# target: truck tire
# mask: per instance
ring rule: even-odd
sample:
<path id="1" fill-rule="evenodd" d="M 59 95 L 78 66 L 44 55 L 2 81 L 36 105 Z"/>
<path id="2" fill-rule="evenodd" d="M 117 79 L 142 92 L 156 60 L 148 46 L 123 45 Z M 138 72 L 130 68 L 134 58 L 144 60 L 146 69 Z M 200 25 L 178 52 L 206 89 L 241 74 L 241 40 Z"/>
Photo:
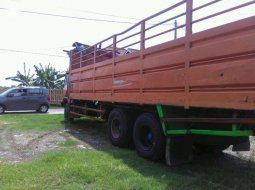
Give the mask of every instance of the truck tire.
<path id="1" fill-rule="evenodd" d="M 0 104 L 0 114 L 3 114 L 5 111 L 5 106 Z"/>
<path id="2" fill-rule="evenodd" d="M 161 128 L 161 124 L 154 114 L 149 113 L 145 113 L 141 115 L 140 115 L 137 119 L 134 126 L 133 137 L 135 147 L 137 152 L 140 156 L 150 160 L 155 161 L 163 158 L 164 157 L 165 149 L 165 136 Z"/>
<path id="3" fill-rule="evenodd" d="M 112 144 L 116 146 L 122 147 L 126 147 L 130 145 L 132 141 L 132 134 L 133 120 L 131 116 L 126 110 L 118 108 L 114 108 L 110 113 L 108 119 L 108 135 Z"/>

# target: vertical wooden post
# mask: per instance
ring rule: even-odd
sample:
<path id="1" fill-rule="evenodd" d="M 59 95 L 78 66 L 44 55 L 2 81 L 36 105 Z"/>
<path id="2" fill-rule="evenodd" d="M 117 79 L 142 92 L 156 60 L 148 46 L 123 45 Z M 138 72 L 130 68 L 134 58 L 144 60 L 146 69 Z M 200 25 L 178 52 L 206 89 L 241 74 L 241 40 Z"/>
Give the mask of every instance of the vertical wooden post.
<path id="1" fill-rule="evenodd" d="M 116 56 L 116 49 L 117 51 L 116 45 L 117 37 L 115 34 L 113 37 L 113 56 L 112 54 L 113 58 L 114 60 Z"/>
<path id="2" fill-rule="evenodd" d="M 139 88 L 140 96 L 140 100 L 142 99 L 143 89 L 143 69 L 144 57 L 145 41 L 145 20 L 143 20 L 142 22 L 141 20 L 141 25 L 140 40 L 140 78 L 139 76 L 140 80 L 139 79 L 140 83 L 140 88 L 139 86 L 140 90 Z"/>
<path id="3" fill-rule="evenodd" d="M 93 49 L 94 48 L 93 52 L 94 50 L 93 57 L 93 62 L 95 65 L 96 61 L 96 57 L 97 49 L 97 45 L 98 44 L 94 45 Z"/>
<path id="4" fill-rule="evenodd" d="M 96 60 L 97 47 L 97 43 L 95 46 L 94 44 L 94 48 L 93 52 L 94 50 L 93 57 L 93 97 L 95 97 L 95 74 L 96 66 L 95 68 Z"/>
<path id="5" fill-rule="evenodd" d="M 193 0 L 187 0 L 186 5 L 186 37 L 191 35 L 192 33 L 192 23 L 193 7 Z"/>
<path id="6" fill-rule="evenodd" d="M 83 67 L 82 66 L 82 49 L 79 54 L 80 58 L 80 67 L 79 68 Z M 80 94 L 81 91 L 80 85 L 81 81 L 80 80 L 81 76 L 80 78 L 81 74 L 81 72 L 80 70 L 79 81 L 78 86 L 79 88 L 78 89 Z"/>
<path id="7" fill-rule="evenodd" d="M 113 101 L 114 96 L 114 83 L 115 67 L 115 63 L 116 65 L 115 60 L 117 48 L 117 35 L 114 35 L 113 38 L 113 52 L 112 67 L 112 91 L 111 89 L 112 103 L 114 100 Z"/>
<path id="8" fill-rule="evenodd" d="M 144 19 L 141 23 L 141 27 L 140 42 L 140 50 L 143 55 L 143 51 L 145 48 L 145 23 Z"/>
<path id="9" fill-rule="evenodd" d="M 82 49 L 79 54 L 80 58 L 80 69 L 82 66 Z"/>
<path id="10" fill-rule="evenodd" d="M 189 77 L 190 59 L 190 54 L 191 42 L 191 38 L 190 40 L 192 33 L 192 23 L 193 5 L 193 0 L 187 0 L 186 3 L 186 32 L 185 49 L 185 109 L 188 109 L 189 107 L 189 98 L 190 94 L 189 83 Z"/>

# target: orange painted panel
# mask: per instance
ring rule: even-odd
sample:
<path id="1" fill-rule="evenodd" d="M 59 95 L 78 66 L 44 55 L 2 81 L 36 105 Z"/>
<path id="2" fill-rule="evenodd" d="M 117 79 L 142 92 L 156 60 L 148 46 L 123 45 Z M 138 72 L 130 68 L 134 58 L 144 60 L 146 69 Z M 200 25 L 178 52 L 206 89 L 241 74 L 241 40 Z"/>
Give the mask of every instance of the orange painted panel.
<path id="1" fill-rule="evenodd" d="M 77 83 L 71 83 L 72 88 L 71 89 L 72 92 L 79 93 L 80 88 L 79 87 L 79 82 L 75 82 Z"/>
<path id="2" fill-rule="evenodd" d="M 141 60 L 139 58 L 138 56 L 138 58 L 134 58 L 130 60 L 121 62 L 116 62 L 115 69 L 114 73 L 116 74 L 120 74 L 125 73 L 132 72 L 140 70 L 140 64 Z"/>
<path id="3" fill-rule="evenodd" d="M 134 75 L 132 75 L 117 77 L 115 77 L 112 83 L 112 86 L 114 90 L 123 91 L 123 90 L 126 91 L 124 90 L 130 91 L 130 89 L 139 89 L 140 87 L 140 75 L 138 74 Z"/>
<path id="4" fill-rule="evenodd" d="M 204 92 L 200 93 L 194 92 L 195 93 L 190 93 L 190 104 L 194 107 L 198 107 L 219 108 L 226 108 L 250 110 L 254 110 L 255 106 L 255 90 L 251 91 L 247 91 L 233 92 Z"/>
<path id="5" fill-rule="evenodd" d="M 255 72 L 255 56 L 254 54 L 254 58 L 247 58 L 243 60 L 230 60 L 226 62 L 223 62 L 219 61 L 218 63 L 206 65 L 197 66 L 191 67 L 189 71 L 189 75 L 192 80 L 189 81 L 190 86 L 206 86 L 219 85 L 217 86 L 224 85 L 226 86 L 231 85 L 237 85 L 235 86 L 242 85 L 255 84 L 254 78 Z"/>
<path id="6" fill-rule="evenodd" d="M 71 73 L 70 79 L 71 83 L 73 81 L 78 81 L 79 80 L 81 76 L 79 72 L 77 73 L 73 73 L 75 74 Z"/>
<path id="7" fill-rule="evenodd" d="M 166 88 L 170 89 L 174 87 L 184 87 L 184 69 L 179 69 L 175 70 L 171 70 L 155 72 L 148 73 L 144 74 L 142 83 L 142 87 L 146 89 L 155 89 Z"/>
<path id="8" fill-rule="evenodd" d="M 95 72 L 95 77 L 102 77 L 112 75 L 112 69 L 113 71 L 112 67 L 113 68 L 112 64 L 105 64 L 99 67 L 96 67 Z"/>
<path id="9" fill-rule="evenodd" d="M 129 92 L 125 93 L 114 93 L 112 98 L 113 102 L 131 103 L 134 103 L 139 104 L 141 99 L 140 98 L 139 94 L 137 93 L 132 93 Z"/>
<path id="10" fill-rule="evenodd" d="M 81 80 L 92 79 L 94 75 L 94 73 L 93 75 L 94 71 L 93 68 L 90 68 L 86 70 L 82 70 L 80 73 L 80 78 Z"/>
<path id="11" fill-rule="evenodd" d="M 191 48 L 190 57 L 191 61 L 199 60 L 204 59 L 210 59 L 218 57 L 223 57 L 227 55 L 239 54 L 247 52 L 251 52 L 254 51 L 254 45 L 255 33 L 252 34 L 243 36 L 239 36 L 231 39 L 227 39 L 219 41 L 215 40 L 215 42 L 204 45 Z"/>
<path id="12" fill-rule="evenodd" d="M 184 104 L 185 97 L 183 92 L 173 92 L 171 93 L 144 93 L 141 98 L 142 98 L 143 101 L 149 104 L 159 104 L 168 105 L 179 106 L 183 106 Z"/>
<path id="13" fill-rule="evenodd" d="M 158 56 L 158 54 L 154 54 L 150 56 L 145 56 L 144 62 L 144 68 L 145 70 L 148 69 L 160 67 L 170 67 L 177 64 L 181 64 L 184 63 L 184 59 L 185 53 L 184 55 L 184 50 L 179 50 L 181 51 L 177 51 L 171 52 L 172 51 L 166 52 L 165 50 L 164 54 L 160 53 Z"/>
<path id="14" fill-rule="evenodd" d="M 93 81 L 83 81 L 82 83 L 81 81 L 79 85 L 81 92 L 86 92 L 93 91 Z"/>
<path id="15" fill-rule="evenodd" d="M 112 78 L 107 78 L 109 79 L 99 79 L 94 81 L 95 83 L 95 91 L 98 91 L 99 92 L 107 90 L 110 91 L 112 90 Z"/>

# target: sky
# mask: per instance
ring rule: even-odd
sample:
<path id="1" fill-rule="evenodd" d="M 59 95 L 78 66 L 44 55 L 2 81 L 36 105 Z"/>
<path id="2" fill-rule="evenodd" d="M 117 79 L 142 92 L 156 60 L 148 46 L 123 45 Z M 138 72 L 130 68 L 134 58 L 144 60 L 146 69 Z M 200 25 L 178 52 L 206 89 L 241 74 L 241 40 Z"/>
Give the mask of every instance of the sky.
<path id="1" fill-rule="evenodd" d="M 17 83 L 9 80 L 5 80 L 5 77 L 14 76 L 18 70 L 22 71 L 24 61 L 33 74 L 34 70 L 33 65 L 37 65 L 40 63 L 44 65 L 50 64 L 60 71 L 64 71 L 68 69 L 69 59 L 63 49 L 70 50 L 72 45 L 76 41 L 92 45 L 102 40 L 131 26 L 132 24 L 108 22 L 102 22 L 90 20 L 64 18 L 20 12 L 23 11 L 46 13 L 94 19 L 118 21 L 126 21 L 134 23 L 169 6 L 169 1 L 165 0 L 160 0 L 160 2 L 156 0 L 131 0 L 127 1 L 111 0 L 104 1 L 102 0 L 14 0 L 0 0 L 0 21 L 1 25 L 0 34 L 0 86 L 7 86 L 16 85 Z M 24 52 L 30 52 L 44 54 L 56 55 L 57 56 L 40 55 L 25 53 Z M 121 17 L 130 17 L 138 19 L 127 19 Z M 103 14 L 116 15 L 116 17 L 105 15 Z M 22 52 L 14 52 L 11 50 L 24 51 Z"/>
<path id="2" fill-rule="evenodd" d="M 69 59 L 67 55 L 63 50 L 70 50 L 73 42 L 79 42 L 91 45 L 106 38 L 122 31 L 130 27 L 141 20 L 172 5 L 181 0 L 129 0 L 127 1 L 113 0 L 30 0 L 0 0 L 0 21 L 1 25 L 0 34 L 0 86 L 6 86 L 17 85 L 17 83 L 9 80 L 5 80 L 6 77 L 14 76 L 18 70 L 22 71 L 24 61 L 33 74 L 34 70 L 33 65 L 48 65 L 49 63 L 59 71 L 65 71 L 68 69 Z M 80 18 L 84 19 L 78 19 L 63 17 L 55 17 L 51 14 Z M 197 2 L 207 2 L 207 0 L 194 0 Z M 252 13 L 255 9 L 250 9 L 251 10 L 243 13 Z M 209 24 L 204 23 L 203 28 Z M 230 0 L 224 2 L 229 4 Z M 227 21 L 230 17 L 226 16 Z M 239 1 L 231 1 L 232 3 Z"/>

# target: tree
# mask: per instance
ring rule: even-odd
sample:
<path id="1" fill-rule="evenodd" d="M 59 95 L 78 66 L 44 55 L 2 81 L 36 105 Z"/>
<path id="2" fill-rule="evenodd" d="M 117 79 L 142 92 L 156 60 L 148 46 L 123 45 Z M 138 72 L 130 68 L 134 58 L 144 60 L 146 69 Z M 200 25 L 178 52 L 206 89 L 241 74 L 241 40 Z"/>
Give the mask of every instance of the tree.
<path id="1" fill-rule="evenodd" d="M 47 88 L 54 88 L 59 89 L 63 88 L 64 84 L 64 80 L 63 77 L 65 76 L 65 72 L 56 71 L 56 69 L 48 64 L 47 66 L 43 67 L 42 64 L 39 64 L 39 66 L 35 65 L 34 66 L 35 70 L 35 74 L 30 75 L 30 68 L 27 73 L 26 65 L 24 62 L 24 74 L 23 74 L 19 71 L 17 71 L 17 73 L 15 76 L 11 77 L 7 77 L 6 80 L 12 80 L 18 82 L 19 82 L 18 86 L 43 86 Z M 35 76 L 36 73 L 36 78 Z"/>
<path id="2" fill-rule="evenodd" d="M 23 74 L 19 71 L 17 71 L 16 75 L 12 77 L 7 77 L 6 80 L 10 80 L 15 81 L 21 83 L 17 86 L 32 86 L 34 83 L 34 79 L 33 81 L 34 74 L 31 75 L 30 73 L 30 69 L 29 68 L 27 73 L 26 64 L 24 61 L 23 72 L 25 74 Z"/>
<path id="3" fill-rule="evenodd" d="M 65 73 L 59 71 L 55 71 L 57 70 L 49 64 L 47 66 L 43 67 L 41 63 L 39 66 L 34 65 L 35 71 L 37 76 L 34 81 L 34 85 L 37 86 L 43 86 L 49 88 L 63 88 L 64 84 L 64 82 L 63 78 L 65 75 Z"/>

